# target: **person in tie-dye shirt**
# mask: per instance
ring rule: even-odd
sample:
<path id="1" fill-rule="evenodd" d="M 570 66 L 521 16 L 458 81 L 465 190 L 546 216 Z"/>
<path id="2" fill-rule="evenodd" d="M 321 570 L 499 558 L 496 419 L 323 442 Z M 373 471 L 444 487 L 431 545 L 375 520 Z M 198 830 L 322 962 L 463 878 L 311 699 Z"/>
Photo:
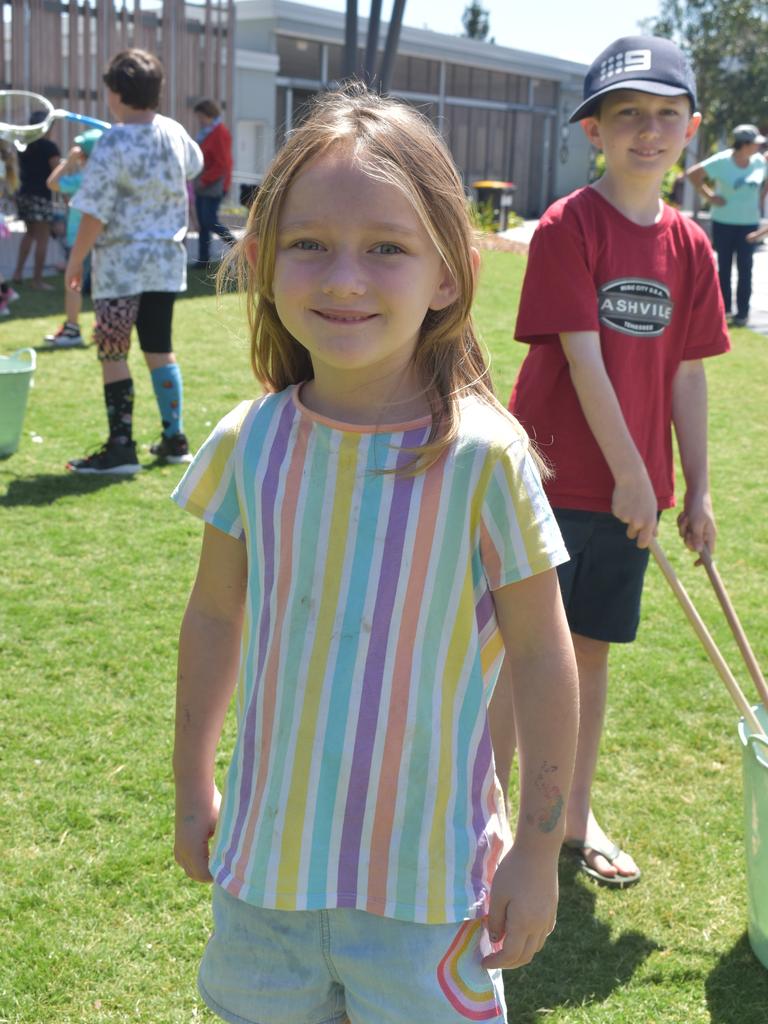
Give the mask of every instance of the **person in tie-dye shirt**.
<path id="1" fill-rule="evenodd" d="M 253 204 L 244 238 L 229 257 L 247 293 L 254 372 L 267 394 L 239 405 L 218 423 L 173 494 L 177 503 L 205 521 L 200 565 L 181 629 L 174 767 L 176 782 L 175 858 L 193 880 L 212 882 L 215 929 L 200 967 L 199 992 L 212 1010 L 231 1022 L 380 1022 L 506 1020 L 501 969 L 529 963 L 556 923 L 558 858 L 577 730 L 576 670 L 554 567 L 568 556 L 542 490 L 539 463 L 519 425 L 496 400 L 470 317 L 478 262 L 460 180 L 439 134 L 413 109 L 352 87 L 321 98 L 272 163 Z M 512 840 L 494 764 L 487 708 L 504 655 L 511 663 L 521 763 L 520 817 Z M 215 754 L 227 707 L 235 688 L 238 730 L 222 796 L 214 782 Z"/>

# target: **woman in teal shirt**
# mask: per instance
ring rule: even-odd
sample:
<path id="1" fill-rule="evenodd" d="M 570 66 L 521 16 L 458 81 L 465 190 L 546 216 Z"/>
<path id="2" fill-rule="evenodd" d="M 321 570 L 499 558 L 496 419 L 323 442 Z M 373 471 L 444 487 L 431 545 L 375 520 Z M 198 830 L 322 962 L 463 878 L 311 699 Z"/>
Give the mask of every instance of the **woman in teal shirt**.
<path id="1" fill-rule="evenodd" d="M 733 148 L 722 151 L 691 167 L 687 173 L 695 188 L 710 203 L 712 224 L 712 242 L 717 254 L 720 286 L 727 315 L 731 313 L 732 304 L 731 281 L 732 262 L 735 255 L 737 266 L 736 314 L 732 321 L 735 326 L 744 326 L 748 319 L 754 246 L 746 237 L 758 227 L 768 168 L 759 150 L 766 140 L 755 125 L 743 124 L 733 130 Z M 707 178 L 716 184 L 714 191 L 707 182 Z"/>

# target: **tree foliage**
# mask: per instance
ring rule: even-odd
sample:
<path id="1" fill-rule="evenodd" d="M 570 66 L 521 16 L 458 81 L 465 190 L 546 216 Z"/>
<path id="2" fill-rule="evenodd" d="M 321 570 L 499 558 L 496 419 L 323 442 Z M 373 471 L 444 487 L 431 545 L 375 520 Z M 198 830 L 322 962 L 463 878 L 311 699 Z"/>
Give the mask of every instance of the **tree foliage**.
<path id="1" fill-rule="evenodd" d="M 768 2 L 764 0 L 662 0 L 659 17 L 647 19 L 643 26 L 655 34 L 673 39 L 690 57 L 696 74 L 699 108 L 703 115 L 699 152 L 704 155 L 718 146 L 736 124 L 748 122 L 757 124 L 763 130 L 768 128 Z"/>
<path id="2" fill-rule="evenodd" d="M 477 0 L 473 0 L 465 9 L 462 18 L 465 34 L 468 38 L 480 40 L 485 40 L 488 35 L 490 27 L 490 16 L 489 11 L 485 10 Z"/>

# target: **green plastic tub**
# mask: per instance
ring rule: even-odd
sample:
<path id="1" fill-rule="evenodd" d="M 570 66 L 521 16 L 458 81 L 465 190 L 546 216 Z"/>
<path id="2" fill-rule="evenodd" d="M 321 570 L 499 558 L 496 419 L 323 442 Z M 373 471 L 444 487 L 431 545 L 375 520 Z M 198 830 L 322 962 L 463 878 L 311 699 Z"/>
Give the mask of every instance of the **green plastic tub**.
<path id="1" fill-rule="evenodd" d="M 748 931 L 750 944 L 755 955 L 764 967 L 768 968 L 768 742 L 760 736 L 751 734 L 743 718 L 739 724 L 739 736 L 741 740 L 744 790 L 746 866 L 748 901 Z M 763 728 L 768 734 L 768 714 L 762 706 L 755 706 L 754 711 Z"/>
<path id="2" fill-rule="evenodd" d="M 18 448 L 21 436 L 29 389 L 36 366 L 36 353 L 32 348 L 18 350 L 8 356 L 0 356 L 0 458 L 5 458 L 13 454 Z"/>

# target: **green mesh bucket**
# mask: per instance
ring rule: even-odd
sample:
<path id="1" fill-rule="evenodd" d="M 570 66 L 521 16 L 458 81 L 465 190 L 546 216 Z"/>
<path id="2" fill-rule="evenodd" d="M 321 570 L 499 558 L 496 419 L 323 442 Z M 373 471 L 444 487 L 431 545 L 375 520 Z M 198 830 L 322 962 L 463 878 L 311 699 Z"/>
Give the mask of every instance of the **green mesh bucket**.
<path id="1" fill-rule="evenodd" d="M 748 901 L 748 931 L 750 944 L 758 960 L 768 969 L 768 743 L 763 737 L 751 734 L 743 718 L 739 724 L 739 735 L 742 746 L 742 759 L 744 786 L 746 865 Z M 762 706 L 755 706 L 753 711 L 768 734 L 768 714 Z"/>
<path id="2" fill-rule="evenodd" d="M 5 458 L 13 454 L 19 447 L 28 394 L 36 364 L 36 353 L 32 348 L 26 348 L 17 351 L 8 356 L 0 356 L 0 458 Z"/>

